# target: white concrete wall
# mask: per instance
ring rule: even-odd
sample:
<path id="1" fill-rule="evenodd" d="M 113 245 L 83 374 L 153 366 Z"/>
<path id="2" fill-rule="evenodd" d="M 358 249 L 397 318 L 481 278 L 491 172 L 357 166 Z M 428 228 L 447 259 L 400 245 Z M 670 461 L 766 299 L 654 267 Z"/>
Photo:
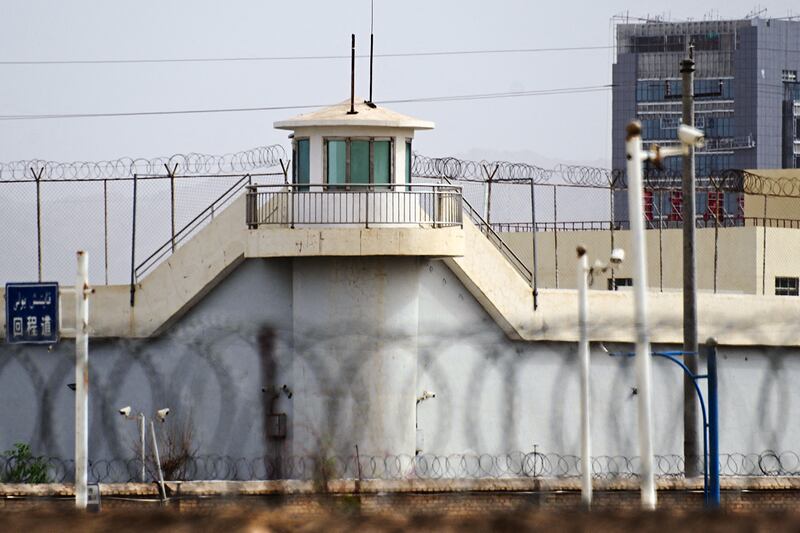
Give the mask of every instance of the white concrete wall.
<path id="1" fill-rule="evenodd" d="M 419 257 L 249 259 L 158 339 L 103 340 L 91 342 L 91 460 L 131 456 L 136 426 L 117 415 L 117 408 L 128 404 L 149 413 L 162 406 L 172 407 L 173 421 L 193 419 L 198 453 L 250 458 L 328 453 L 352 456 L 356 443 L 362 456 L 413 455 L 416 446 L 415 421 L 423 431 L 422 453 L 445 455 L 469 452 L 493 454 L 513 451 L 578 454 L 577 368 L 573 343 L 512 341 L 444 263 Z M 720 352 L 721 449 L 725 453 L 757 453 L 768 449 L 800 451 L 800 393 L 793 385 L 800 375 L 800 353 L 796 348 L 721 347 Z M 42 347 L 0 345 L 0 450 L 19 442 L 32 443 L 35 453 L 69 458 L 72 453 L 72 393 L 65 385 L 74 381 L 72 343 L 64 341 L 51 352 Z M 592 346 L 592 389 L 594 454 L 636 456 L 634 375 L 631 359 L 611 357 Z M 679 455 L 682 445 L 679 368 L 659 359 L 654 365 L 655 452 Z M 264 421 L 271 409 L 271 392 L 286 384 L 294 396 L 280 396 L 273 407 L 289 416 L 289 438 L 285 441 L 266 438 Z M 437 395 L 415 407 L 415 397 L 426 389 Z M 611 349 L 630 350 L 630 345 L 616 344 Z"/>
<path id="2" fill-rule="evenodd" d="M 325 260 L 295 260 L 293 283 L 294 363 L 294 385 L 296 392 L 294 430 L 294 451 L 303 455 L 327 448 L 344 455 L 353 454 L 355 445 L 365 455 L 403 454 L 414 455 L 414 412 L 416 393 L 417 332 L 418 324 L 418 264 L 414 258 L 332 258 Z"/>

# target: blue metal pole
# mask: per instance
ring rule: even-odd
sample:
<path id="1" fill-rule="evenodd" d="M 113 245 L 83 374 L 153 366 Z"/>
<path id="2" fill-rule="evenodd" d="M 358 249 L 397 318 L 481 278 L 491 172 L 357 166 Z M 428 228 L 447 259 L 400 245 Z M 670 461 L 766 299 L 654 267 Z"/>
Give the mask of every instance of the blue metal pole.
<path id="1" fill-rule="evenodd" d="M 718 401 L 717 360 L 717 342 L 713 337 L 707 340 L 708 350 L 707 371 L 708 379 L 709 434 L 710 490 L 710 496 L 709 503 L 711 508 L 718 508 L 720 505 L 720 485 L 719 462 L 719 424 Z"/>

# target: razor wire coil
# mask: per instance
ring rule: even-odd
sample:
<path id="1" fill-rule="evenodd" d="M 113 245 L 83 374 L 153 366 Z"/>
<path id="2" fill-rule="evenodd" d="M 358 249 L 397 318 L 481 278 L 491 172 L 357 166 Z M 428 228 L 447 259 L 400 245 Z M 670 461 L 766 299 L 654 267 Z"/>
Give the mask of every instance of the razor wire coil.
<path id="1" fill-rule="evenodd" d="M 354 479 L 385 480 L 408 479 L 434 480 L 542 478 L 565 479 L 580 477 L 582 470 L 581 458 L 575 455 L 516 451 L 505 454 L 397 455 L 373 456 L 343 456 L 235 457 L 220 455 L 197 455 L 187 460 L 174 480 L 194 481 L 209 480 L 228 480 L 237 481 L 283 479 L 307 480 L 318 478 L 321 468 L 332 479 Z M 730 453 L 720 455 L 720 474 L 726 476 L 773 477 L 777 476 L 800 477 L 800 456 L 797 452 L 767 450 L 760 453 Z M 89 478 L 96 482 L 135 482 L 141 479 L 141 460 L 124 458 L 93 460 L 89 466 Z M 633 479 L 639 477 L 640 461 L 636 456 L 609 455 L 592 457 L 591 465 L 593 478 L 603 480 Z M 60 458 L 35 458 L 30 461 L 45 461 L 49 482 L 71 482 L 74 478 L 74 461 Z M 656 455 L 655 459 L 656 475 L 662 478 L 681 477 L 684 473 L 684 458 L 679 455 Z M 20 467 L 19 462 L 3 456 L 0 460 L 0 479 L 10 483 L 9 474 Z M 148 480 L 152 478 L 152 464 L 148 464 Z"/>
<path id="2" fill-rule="evenodd" d="M 0 164 L 0 182 L 48 180 L 53 181 L 68 180 L 131 179 L 135 174 L 146 175 L 165 175 L 176 170 L 182 174 L 198 175 L 210 174 L 241 173 L 278 166 L 283 161 L 287 161 L 286 150 L 280 145 L 269 145 L 222 155 L 214 155 L 192 152 L 148 159 L 123 157 L 116 160 L 59 162 L 35 159 L 14 161 Z"/>

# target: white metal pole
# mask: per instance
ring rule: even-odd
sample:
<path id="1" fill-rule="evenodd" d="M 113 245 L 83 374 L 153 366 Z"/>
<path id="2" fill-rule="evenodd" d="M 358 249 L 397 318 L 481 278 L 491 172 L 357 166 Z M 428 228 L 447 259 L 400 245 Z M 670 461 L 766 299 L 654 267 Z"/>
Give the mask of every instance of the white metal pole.
<path id="1" fill-rule="evenodd" d="M 651 379 L 651 358 L 646 318 L 647 310 L 646 292 L 647 288 L 646 261 L 646 244 L 643 223 L 644 212 L 643 203 L 642 168 L 643 156 L 641 136 L 641 125 L 637 120 L 629 124 L 626 130 L 626 146 L 629 214 L 634 262 L 634 293 L 636 340 L 635 363 L 638 392 L 638 427 L 641 469 L 641 500 L 643 509 L 656 509 L 656 497 L 653 462 Z"/>
<path id="2" fill-rule="evenodd" d="M 592 495 L 592 479 L 590 416 L 590 393 L 589 388 L 590 354 L 587 321 L 588 323 L 588 262 L 585 248 L 579 246 L 577 250 L 578 258 L 576 271 L 578 292 L 578 317 L 579 333 L 578 356 L 580 367 L 581 438 L 582 484 L 581 488 L 582 504 L 587 508 L 591 507 Z"/>
<path id="3" fill-rule="evenodd" d="M 139 413 L 138 417 L 139 421 L 140 431 L 141 460 L 141 481 L 146 483 L 146 453 L 145 449 L 146 445 L 146 422 L 144 413 Z"/>
<path id="4" fill-rule="evenodd" d="M 154 453 L 161 491 L 162 498 L 166 499 L 165 485 L 164 483 L 163 474 L 160 462 L 160 458 L 157 443 L 153 420 L 151 418 L 150 424 L 152 443 L 154 449 Z"/>
<path id="5" fill-rule="evenodd" d="M 75 435 L 75 490 L 76 508 L 85 509 L 87 505 L 88 459 L 88 390 L 89 386 L 88 363 L 88 344 L 89 298 L 90 290 L 88 278 L 88 253 L 81 251 L 77 251 L 77 272 L 75 296 L 75 315 L 76 319 L 75 332 L 76 358 Z"/>

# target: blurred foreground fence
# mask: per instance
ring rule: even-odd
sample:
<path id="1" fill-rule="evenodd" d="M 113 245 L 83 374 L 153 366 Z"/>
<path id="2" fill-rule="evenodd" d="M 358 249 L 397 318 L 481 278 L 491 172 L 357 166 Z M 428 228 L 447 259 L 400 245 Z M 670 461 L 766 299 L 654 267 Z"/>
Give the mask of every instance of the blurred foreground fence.
<path id="1" fill-rule="evenodd" d="M 382 480 L 414 479 L 427 480 L 542 478 L 578 478 L 581 474 L 581 461 L 579 456 L 517 451 L 499 455 L 481 454 L 427 455 L 347 456 L 302 456 L 282 458 L 261 457 L 247 458 L 216 455 L 190 456 L 168 480 L 238 480 L 242 481 L 286 479 L 359 479 Z M 776 452 L 768 450 L 760 453 L 743 453 L 721 454 L 720 471 L 722 476 L 800 476 L 800 455 L 794 452 Z M 91 481 L 107 483 L 140 481 L 141 461 L 137 459 L 92 460 L 89 475 Z M 612 456 L 597 456 L 592 459 L 593 478 L 608 480 L 637 478 L 640 466 L 638 457 Z M 74 478 L 74 463 L 70 460 L 54 458 L 35 458 L 47 465 L 47 482 L 72 482 Z M 684 459 L 677 455 L 660 455 L 655 457 L 656 475 L 662 477 L 682 477 L 684 470 Z M 15 460 L 0 457 L 0 479 L 9 482 L 9 472 L 22 470 Z M 147 481 L 155 479 L 150 471 Z"/>

